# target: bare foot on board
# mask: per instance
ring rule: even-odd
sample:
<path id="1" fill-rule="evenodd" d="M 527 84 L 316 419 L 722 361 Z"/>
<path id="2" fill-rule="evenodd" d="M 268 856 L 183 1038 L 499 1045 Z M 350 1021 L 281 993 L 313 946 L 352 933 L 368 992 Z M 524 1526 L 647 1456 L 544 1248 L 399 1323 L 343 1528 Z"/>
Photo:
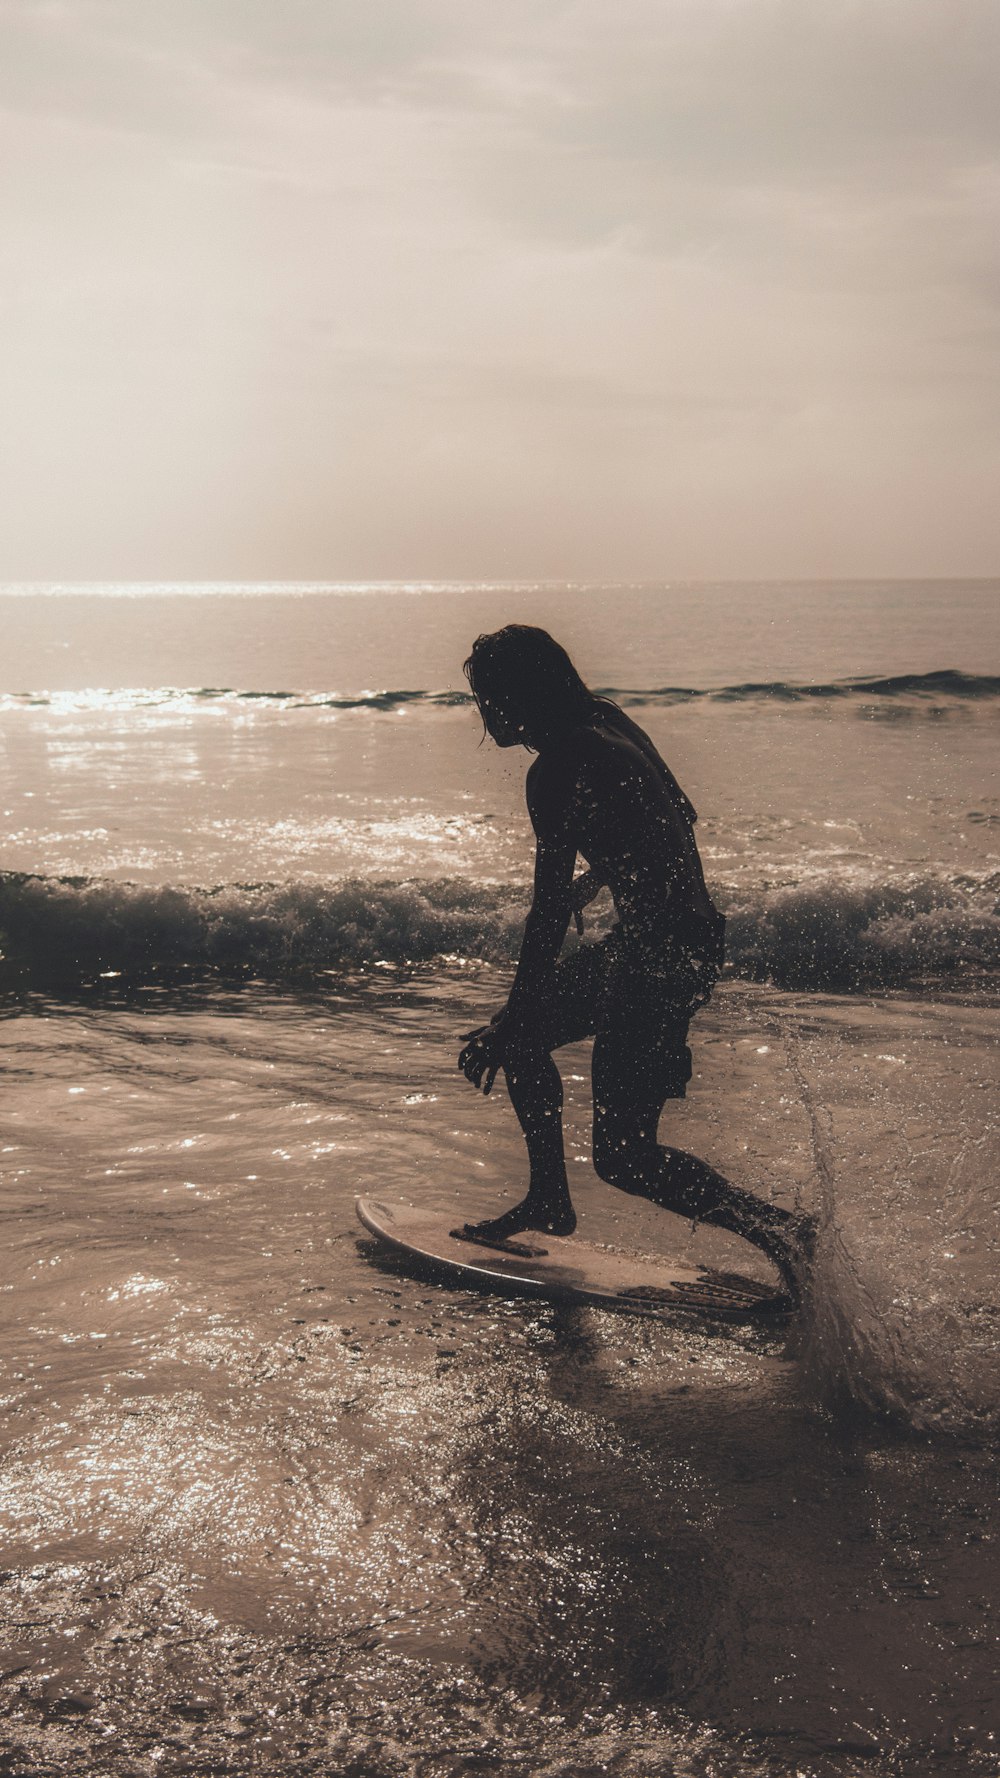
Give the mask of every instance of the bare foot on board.
<path id="1" fill-rule="evenodd" d="M 475 1223 L 465 1223 L 457 1233 L 482 1241 L 500 1242 L 528 1231 L 532 1231 L 552 1236 L 569 1236 L 575 1231 L 577 1221 L 576 1215 L 568 1198 L 550 1199 L 529 1193 L 523 1201 L 502 1215 Z"/>

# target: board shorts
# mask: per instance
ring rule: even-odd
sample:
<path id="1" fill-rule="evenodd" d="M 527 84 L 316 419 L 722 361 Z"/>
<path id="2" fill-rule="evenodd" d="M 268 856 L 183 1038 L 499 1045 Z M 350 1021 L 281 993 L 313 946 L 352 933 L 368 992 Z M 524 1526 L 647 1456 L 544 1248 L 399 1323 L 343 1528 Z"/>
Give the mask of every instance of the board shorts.
<path id="1" fill-rule="evenodd" d="M 619 925 L 599 942 L 584 944 L 556 964 L 552 989 L 540 1024 L 543 1041 L 549 1050 L 590 1037 L 606 1039 L 623 1058 L 641 1051 L 645 1058 L 655 1057 L 655 1070 L 665 1098 L 683 1098 L 693 1070 L 687 1039 L 690 1019 L 709 998 L 722 970 L 725 922 L 719 914 L 717 926 L 699 922 L 698 931 L 689 931 L 681 944 L 672 945 L 672 956 L 654 955 L 631 942 Z"/>

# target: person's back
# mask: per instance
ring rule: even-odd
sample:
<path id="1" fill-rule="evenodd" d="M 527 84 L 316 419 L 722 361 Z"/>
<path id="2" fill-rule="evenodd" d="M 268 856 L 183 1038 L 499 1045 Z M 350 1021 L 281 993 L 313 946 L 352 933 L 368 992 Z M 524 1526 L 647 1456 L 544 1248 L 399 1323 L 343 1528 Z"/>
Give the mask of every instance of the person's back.
<path id="1" fill-rule="evenodd" d="M 703 934 L 707 941 L 718 934 L 722 923 L 706 887 L 694 833 L 695 811 L 645 732 L 614 703 L 596 697 L 589 715 L 566 734 L 552 753 L 535 762 L 528 777 L 536 783 L 547 771 L 562 784 L 554 788 L 572 801 L 572 827 L 577 849 L 600 882 L 609 886 L 625 937 L 653 958 L 667 960 L 680 944 L 687 945 Z"/>

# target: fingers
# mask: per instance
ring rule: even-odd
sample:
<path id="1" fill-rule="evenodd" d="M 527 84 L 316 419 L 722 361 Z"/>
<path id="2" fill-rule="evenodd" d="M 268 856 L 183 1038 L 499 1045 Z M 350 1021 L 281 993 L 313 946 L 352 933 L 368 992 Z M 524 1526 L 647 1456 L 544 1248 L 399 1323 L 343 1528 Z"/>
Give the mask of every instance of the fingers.
<path id="1" fill-rule="evenodd" d="M 488 1059 L 481 1041 L 473 1040 L 460 1052 L 457 1066 L 476 1086 L 488 1063 Z"/>
<path id="2" fill-rule="evenodd" d="M 474 1034 L 471 1040 L 460 1053 L 457 1066 L 476 1089 L 488 1094 L 502 1065 L 502 1058 L 497 1052 L 498 1044 L 489 1042 L 488 1037 Z"/>
<path id="3" fill-rule="evenodd" d="M 477 1091 L 482 1091 L 486 1096 L 490 1092 L 499 1069 L 499 1064 L 490 1063 L 475 1067 L 468 1067 L 464 1070 L 465 1076 Z"/>

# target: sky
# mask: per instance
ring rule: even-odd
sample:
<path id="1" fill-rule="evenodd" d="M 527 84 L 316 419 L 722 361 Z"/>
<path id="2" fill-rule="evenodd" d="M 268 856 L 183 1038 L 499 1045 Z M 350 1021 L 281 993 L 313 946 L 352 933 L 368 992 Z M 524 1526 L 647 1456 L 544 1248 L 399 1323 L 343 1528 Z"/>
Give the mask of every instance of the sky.
<path id="1" fill-rule="evenodd" d="M 995 0 L 258 0 L 0 0 L 0 579 L 636 579 L 990 575 L 1000 573 L 1000 7 Z"/>

